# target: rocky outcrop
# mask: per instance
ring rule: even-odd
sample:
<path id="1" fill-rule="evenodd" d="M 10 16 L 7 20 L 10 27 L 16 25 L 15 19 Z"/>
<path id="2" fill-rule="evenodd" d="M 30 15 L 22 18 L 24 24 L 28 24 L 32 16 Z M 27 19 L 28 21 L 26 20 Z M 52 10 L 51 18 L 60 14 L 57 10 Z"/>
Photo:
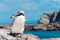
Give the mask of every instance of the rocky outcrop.
<path id="1" fill-rule="evenodd" d="M 60 10 L 58 10 L 52 13 L 44 13 L 42 17 L 38 20 L 38 24 L 42 24 L 40 23 L 47 25 L 45 24 L 56 23 L 60 23 Z"/>
<path id="2" fill-rule="evenodd" d="M 50 18 L 50 23 L 54 22 L 55 23 L 59 23 L 60 21 L 60 10 L 56 10 L 58 11 L 53 12 Z"/>
<path id="3" fill-rule="evenodd" d="M 45 25 L 50 23 L 50 17 L 49 19 L 50 15 L 45 13 L 44 13 L 42 17 L 38 20 L 38 24 L 45 24 Z"/>
<path id="4" fill-rule="evenodd" d="M 60 30 L 60 24 L 59 23 L 55 24 L 57 23 L 53 23 L 51 24 L 46 24 L 48 25 L 41 24 L 31 25 L 27 25 L 25 26 L 25 30 Z"/>

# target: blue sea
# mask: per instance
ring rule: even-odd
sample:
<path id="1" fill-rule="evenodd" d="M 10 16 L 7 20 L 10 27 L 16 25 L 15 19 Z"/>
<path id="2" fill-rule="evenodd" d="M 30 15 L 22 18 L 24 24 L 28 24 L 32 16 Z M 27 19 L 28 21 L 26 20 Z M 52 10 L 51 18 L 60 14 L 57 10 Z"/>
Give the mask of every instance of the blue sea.
<path id="1" fill-rule="evenodd" d="M 40 38 L 60 38 L 60 30 L 54 30 L 50 31 L 44 30 L 29 30 L 31 31 L 26 30 L 25 32 L 24 30 L 24 34 L 32 34 L 38 36 Z M 37 24 L 38 21 L 36 20 L 34 21 L 30 21 L 30 22 L 28 21 L 25 23 L 30 24 Z"/>
<path id="2" fill-rule="evenodd" d="M 38 36 L 40 38 L 60 38 L 60 30 L 54 30 L 50 31 L 44 30 L 29 30 L 31 31 L 26 30 L 25 32 L 24 30 L 24 34 L 32 34 Z M 34 20 L 30 21 L 27 21 L 26 24 L 37 24 L 38 20 L 32 21 Z"/>
<path id="3" fill-rule="evenodd" d="M 52 31 L 40 30 L 33 30 L 35 31 L 31 30 L 33 31 L 24 31 L 24 34 L 32 34 L 38 36 L 40 38 L 60 38 L 60 31 L 55 30 L 57 31 L 54 30 Z"/>

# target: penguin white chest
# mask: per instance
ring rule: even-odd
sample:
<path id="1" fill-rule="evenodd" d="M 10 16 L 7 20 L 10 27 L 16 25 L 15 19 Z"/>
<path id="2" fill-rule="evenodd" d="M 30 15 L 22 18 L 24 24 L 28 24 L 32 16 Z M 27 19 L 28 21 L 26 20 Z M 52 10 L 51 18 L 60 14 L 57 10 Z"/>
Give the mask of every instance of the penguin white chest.
<path id="1" fill-rule="evenodd" d="M 12 32 L 17 33 L 23 33 L 24 30 L 25 18 L 24 16 L 19 16 L 15 18 L 12 29 Z"/>

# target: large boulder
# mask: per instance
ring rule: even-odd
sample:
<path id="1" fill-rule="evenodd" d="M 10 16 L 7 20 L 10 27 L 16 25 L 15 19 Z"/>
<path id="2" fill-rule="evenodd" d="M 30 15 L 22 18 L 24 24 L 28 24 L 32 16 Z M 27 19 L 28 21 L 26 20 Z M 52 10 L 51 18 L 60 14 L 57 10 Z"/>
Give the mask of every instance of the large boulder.
<path id="1" fill-rule="evenodd" d="M 53 12 L 50 18 L 52 21 L 51 22 L 57 23 L 55 22 L 60 22 L 60 10 L 56 10 L 58 11 Z"/>
<path id="2" fill-rule="evenodd" d="M 40 23 L 45 24 L 56 23 L 60 23 L 60 10 L 58 10 L 52 13 L 44 13 L 42 17 L 38 20 L 38 24 L 42 24 Z"/>
<path id="3" fill-rule="evenodd" d="M 38 20 L 38 24 L 45 24 L 45 25 L 50 23 L 50 15 L 45 13 L 44 13 L 42 17 Z"/>

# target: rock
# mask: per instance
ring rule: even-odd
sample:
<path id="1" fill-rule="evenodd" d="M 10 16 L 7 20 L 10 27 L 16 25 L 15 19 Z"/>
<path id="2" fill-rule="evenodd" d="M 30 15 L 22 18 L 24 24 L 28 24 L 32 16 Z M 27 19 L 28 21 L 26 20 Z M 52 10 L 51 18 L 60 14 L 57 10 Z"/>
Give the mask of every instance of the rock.
<path id="1" fill-rule="evenodd" d="M 50 38 L 50 40 L 60 40 L 60 38 Z"/>
<path id="2" fill-rule="evenodd" d="M 43 15 L 38 22 L 40 24 L 44 24 L 45 25 L 50 23 L 50 21 L 49 14 L 43 14 Z"/>
<path id="3" fill-rule="evenodd" d="M 59 20 L 60 16 L 59 18 L 60 12 L 60 10 L 56 10 L 58 11 L 53 12 L 50 17 L 50 23 L 53 23 L 51 22 L 55 23 L 59 21 L 60 19 Z"/>
<path id="4" fill-rule="evenodd" d="M 23 34 L 22 36 L 18 36 L 14 37 L 10 35 L 8 35 L 10 32 L 10 30 L 2 29 L 1 27 L 0 32 L 0 40 L 40 40 L 38 37 L 31 34 Z"/>
<path id="5" fill-rule="evenodd" d="M 33 25 L 30 25 L 26 24 L 25 26 L 25 30 L 32 30 L 33 29 Z"/>
<path id="6" fill-rule="evenodd" d="M 60 38 L 47 38 L 49 39 L 45 38 L 47 39 L 40 39 L 43 40 L 60 40 Z"/>
<path id="7" fill-rule="evenodd" d="M 34 25 L 33 29 L 38 30 L 47 30 L 47 26 L 46 26 L 42 24 L 39 24 L 35 26 Z"/>
<path id="8" fill-rule="evenodd" d="M 36 39 L 34 40 L 40 40 L 38 37 L 31 34 L 25 34 L 22 36 L 27 36 L 29 40 L 31 39 L 32 40 Z"/>
<path id="9" fill-rule="evenodd" d="M 38 24 L 42 24 L 40 23 L 45 24 L 56 23 L 56 22 L 60 23 L 60 10 L 58 10 L 52 13 L 47 13 L 43 14 L 43 16 L 38 20 Z"/>

